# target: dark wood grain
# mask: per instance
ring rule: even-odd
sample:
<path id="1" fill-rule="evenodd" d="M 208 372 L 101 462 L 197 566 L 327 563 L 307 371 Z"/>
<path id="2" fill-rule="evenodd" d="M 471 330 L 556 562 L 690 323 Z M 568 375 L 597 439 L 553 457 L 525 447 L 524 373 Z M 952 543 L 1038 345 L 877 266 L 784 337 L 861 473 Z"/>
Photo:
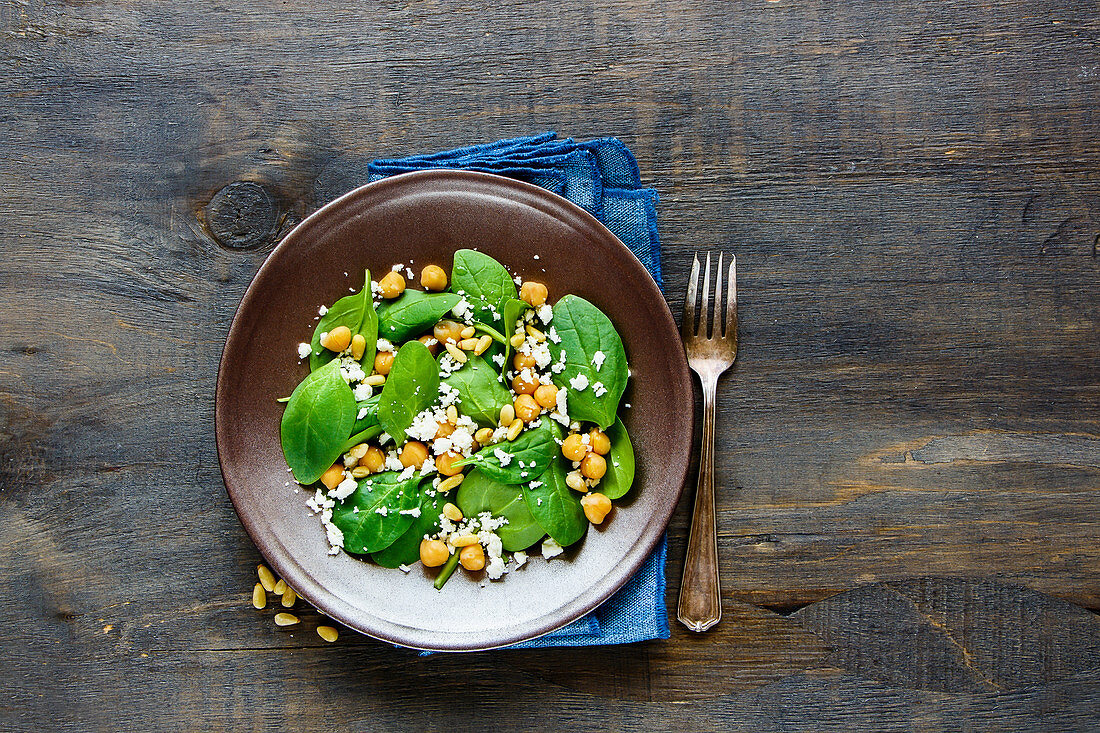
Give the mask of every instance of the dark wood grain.
<path id="1" fill-rule="evenodd" d="M 921 3 L 730 2 L 236 3 L 4 0 L 0 5 L 0 422 L 0 728 L 19 730 L 431 730 L 443 728 L 669 730 L 1089 730 L 1100 722 L 1095 612 L 1100 610 L 1100 257 L 1100 17 L 1094 4 L 1054 0 Z M 278 630 L 247 602 L 258 557 L 236 520 L 217 471 L 211 412 L 216 363 L 237 301 L 273 243 L 316 206 L 364 181 L 368 160 L 547 130 L 578 137 L 617 134 L 637 153 L 644 180 L 658 188 L 669 302 L 678 315 L 692 252 L 706 247 L 737 251 L 741 276 L 739 363 L 720 386 L 717 453 L 719 549 L 726 617 L 711 633 L 613 649 L 520 651 L 422 659 L 346 633 L 335 646 L 319 641 L 312 611 L 296 631 Z M 688 522 L 682 505 L 670 527 L 669 601 L 674 602 Z"/>

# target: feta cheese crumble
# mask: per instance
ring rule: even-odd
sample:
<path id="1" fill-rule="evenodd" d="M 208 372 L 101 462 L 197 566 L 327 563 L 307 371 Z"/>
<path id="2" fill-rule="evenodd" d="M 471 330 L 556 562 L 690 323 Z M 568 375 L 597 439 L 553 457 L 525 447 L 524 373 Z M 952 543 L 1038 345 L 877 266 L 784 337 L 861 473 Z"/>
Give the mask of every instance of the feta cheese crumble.
<path id="1" fill-rule="evenodd" d="M 582 391 L 589 386 L 588 376 L 582 373 L 577 375 L 568 381 L 572 388 L 578 391 Z"/>
<path id="2" fill-rule="evenodd" d="M 348 476 L 329 493 L 329 497 L 339 501 L 342 501 L 352 494 L 357 488 L 358 484 L 354 478 Z"/>
<path id="3" fill-rule="evenodd" d="M 601 351 L 596 351 L 593 356 L 592 363 L 595 367 L 597 371 L 600 371 L 603 364 L 606 358 L 605 354 Z"/>
<path id="4" fill-rule="evenodd" d="M 544 559 L 549 559 L 562 554 L 564 550 L 560 544 L 552 538 L 548 538 L 542 542 L 541 548 Z"/>
<path id="5" fill-rule="evenodd" d="M 309 357 L 312 351 L 311 344 L 302 342 L 297 345 L 297 351 L 299 359 L 305 359 Z"/>

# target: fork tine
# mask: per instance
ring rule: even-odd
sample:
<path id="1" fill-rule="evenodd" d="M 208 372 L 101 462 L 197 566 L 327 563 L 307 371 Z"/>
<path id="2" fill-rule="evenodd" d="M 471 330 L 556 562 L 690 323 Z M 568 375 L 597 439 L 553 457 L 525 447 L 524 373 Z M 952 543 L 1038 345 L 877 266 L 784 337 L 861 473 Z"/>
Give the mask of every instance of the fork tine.
<path id="1" fill-rule="evenodd" d="M 731 253 L 731 261 L 729 266 L 728 287 L 728 294 L 726 316 L 726 332 L 736 338 L 737 332 L 737 293 L 736 270 L 736 256 Z"/>
<path id="2" fill-rule="evenodd" d="M 686 342 L 690 338 L 694 337 L 695 333 L 696 302 L 697 296 L 699 268 L 699 262 L 697 253 L 694 258 L 689 281 L 687 293 L 685 300 L 681 328 L 682 339 Z"/>
<path id="3" fill-rule="evenodd" d="M 701 309 L 699 327 L 697 332 L 702 338 L 710 338 L 710 320 L 711 300 L 710 281 L 711 259 L 710 253 L 708 250 L 704 272 L 703 291 L 700 307 Z"/>
<path id="4" fill-rule="evenodd" d="M 722 271 L 723 253 L 720 251 L 715 272 L 716 276 L 714 294 L 713 316 L 714 320 L 712 330 L 713 337 L 721 337 L 724 333 L 722 313 L 722 305 L 724 294 L 722 287 Z"/>

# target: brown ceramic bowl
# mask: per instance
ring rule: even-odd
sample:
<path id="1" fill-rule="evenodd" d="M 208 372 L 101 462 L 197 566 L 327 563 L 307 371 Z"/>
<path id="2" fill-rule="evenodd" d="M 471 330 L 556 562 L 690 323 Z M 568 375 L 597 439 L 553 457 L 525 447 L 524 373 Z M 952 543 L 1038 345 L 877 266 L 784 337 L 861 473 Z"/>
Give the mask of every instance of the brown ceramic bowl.
<path id="1" fill-rule="evenodd" d="M 216 395 L 216 438 L 223 479 L 242 523 L 273 569 L 308 602 L 338 621 L 369 636 L 408 647 L 445 651 L 483 650 L 537 637 L 577 619 L 610 597 L 644 561 L 664 530 L 680 494 L 688 468 L 693 426 L 692 386 L 678 332 L 661 292 L 636 257 L 596 219 L 566 200 L 540 188 L 501 177 L 462 171 L 431 171 L 395 176 L 354 190 L 310 215 L 275 248 L 250 284 L 231 326 L 220 365 Z M 310 516 L 304 504 L 310 490 L 294 491 L 280 447 L 279 428 L 283 406 L 275 400 L 290 393 L 307 372 L 296 358 L 296 344 L 310 339 L 317 309 L 361 287 L 364 267 L 380 273 L 399 260 L 418 269 L 434 262 L 449 271 L 454 250 L 474 247 L 497 258 L 515 273 L 547 283 L 552 300 L 570 292 L 585 297 L 607 313 L 622 335 L 633 374 L 623 401 L 632 405 L 622 413 L 638 458 L 635 485 L 601 528 L 591 528 L 585 539 L 551 562 L 538 559 L 484 587 L 460 569 L 441 592 L 433 589 L 430 572 L 417 563 L 410 573 L 386 569 L 344 554 L 330 556 L 319 518 Z"/>

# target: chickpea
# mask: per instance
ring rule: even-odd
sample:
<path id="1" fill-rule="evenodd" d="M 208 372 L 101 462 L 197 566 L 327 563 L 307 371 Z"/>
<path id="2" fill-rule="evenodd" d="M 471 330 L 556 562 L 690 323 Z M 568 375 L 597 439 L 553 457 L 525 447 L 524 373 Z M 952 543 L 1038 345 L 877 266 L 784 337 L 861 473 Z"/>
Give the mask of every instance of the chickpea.
<path id="1" fill-rule="evenodd" d="M 580 499 L 585 515 L 592 524 L 601 524 L 611 510 L 612 506 L 610 499 L 602 493 L 595 492 L 586 495 Z"/>
<path id="2" fill-rule="evenodd" d="M 440 267 L 436 265 L 428 265 L 422 269 L 420 281 L 423 288 L 428 291 L 443 291 L 447 286 L 447 276 L 445 271 Z"/>
<path id="3" fill-rule="evenodd" d="M 582 461 L 586 456 L 588 452 L 588 446 L 583 443 L 580 435 L 575 433 L 566 437 L 561 446 L 564 457 L 572 461 Z"/>
<path id="4" fill-rule="evenodd" d="M 574 470 L 569 472 L 566 476 L 566 484 L 571 489 L 583 493 L 589 493 L 589 488 L 578 470 Z"/>
<path id="5" fill-rule="evenodd" d="M 436 439 L 447 437 L 454 433 L 456 426 L 449 422 L 439 423 L 435 436 Z"/>
<path id="6" fill-rule="evenodd" d="M 455 452 L 448 452 L 436 458 L 436 466 L 439 473 L 444 476 L 453 476 L 462 472 L 463 467 L 454 465 L 454 463 L 463 457 Z"/>
<path id="7" fill-rule="evenodd" d="M 520 298 L 532 306 L 537 307 L 542 305 L 546 302 L 548 295 L 548 291 L 545 285 L 541 283 L 533 281 L 526 281 L 521 285 L 520 292 Z"/>
<path id="8" fill-rule="evenodd" d="M 450 553 L 444 542 L 440 540 L 425 539 L 420 542 L 420 561 L 427 567 L 437 567 L 443 565 L 449 557 Z"/>
<path id="9" fill-rule="evenodd" d="M 334 464 L 322 474 L 320 481 L 330 490 L 334 489 L 343 479 L 343 466 L 338 464 Z"/>
<path id="10" fill-rule="evenodd" d="M 534 398 L 539 405 L 547 409 L 552 409 L 556 407 L 557 401 L 558 388 L 553 385 L 541 385 L 535 389 Z"/>
<path id="11" fill-rule="evenodd" d="M 392 367 L 395 356 L 393 352 L 385 351 L 381 351 L 376 354 L 374 362 L 374 372 L 383 375 L 388 375 Z"/>
<path id="12" fill-rule="evenodd" d="M 527 372 L 525 377 L 525 373 L 517 374 L 512 381 L 512 390 L 518 394 L 525 394 L 532 395 L 540 384 L 537 377 L 532 372 Z"/>
<path id="13" fill-rule="evenodd" d="M 428 457 L 428 449 L 424 444 L 418 441 L 409 441 L 403 446 L 399 457 L 401 462 L 404 467 L 415 466 L 413 467 L 420 468 Z"/>
<path id="14" fill-rule="evenodd" d="M 533 355 L 521 353 L 516 353 L 513 359 L 513 365 L 516 371 L 519 371 L 525 368 L 534 368 L 537 363 Z"/>
<path id="15" fill-rule="evenodd" d="M 589 443 L 593 451 L 600 455 L 606 455 L 610 452 L 611 445 L 609 437 L 602 431 L 597 428 L 593 428 L 589 433 Z"/>
<path id="16" fill-rule="evenodd" d="M 350 329 L 346 326 L 338 326 L 325 334 L 321 340 L 321 345 L 327 349 L 338 353 L 347 349 L 352 339 L 352 335 Z"/>
<path id="17" fill-rule="evenodd" d="M 373 473 L 378 472 L 383 466 L 385 462 L 385 455 L 379 447 L 374 446 L 370 446 L 363 457 L 359 461 L 359 465 L 367 468 Z"/>
<path id="18" fill-rule="evenodd" d="M 605 459 L 597 453 L 593 452 L 585 456 L 581 463 L 580 472 L 587 478 L 595 480 L 601 479 L 605 475 L 607 467 Z"/>
<path id="19" fill-rule="evenodd" d="M 440 347 L 439 342 L 433 335 L 426 334 L 417 339 L 428 348 L 433 357 L 437 355 Z"/>
<path id="20" fill-rule="evenodd" d="M 463 325 L 452 320 L 440 320 L 433 328 L 433 335 L 441 344 L 452 343 L 457 344 L 461 339 L 461 333 L 464 327 Z"/>
<path id="21" fill-rule="evenodd" d="M 529 422 L 535 419 L 541 413 L 542 409 L 533 396 L 529 394 L 519 394 L 514 401 L 514 409 L 517 417 L 525 422 Z"/>
<path id="22" fill-rule="evenodd" d="M 398 297 L 403 293 L 406 288 L 406 282 L 403 276 L 399 273 L 395 271 L 389 271 L 379 282 L 380 289 L 382 297 L 386 299 L 393 299 Z"/>
<path id="23" fill-rule="evenodd" d="M 480 544 L 474 544 L 461 548 L 459 556 L 459 562 L 467 571 L 478 571 L 483 569 L 485 565 L 485 556 L 483 548 Z"/>

